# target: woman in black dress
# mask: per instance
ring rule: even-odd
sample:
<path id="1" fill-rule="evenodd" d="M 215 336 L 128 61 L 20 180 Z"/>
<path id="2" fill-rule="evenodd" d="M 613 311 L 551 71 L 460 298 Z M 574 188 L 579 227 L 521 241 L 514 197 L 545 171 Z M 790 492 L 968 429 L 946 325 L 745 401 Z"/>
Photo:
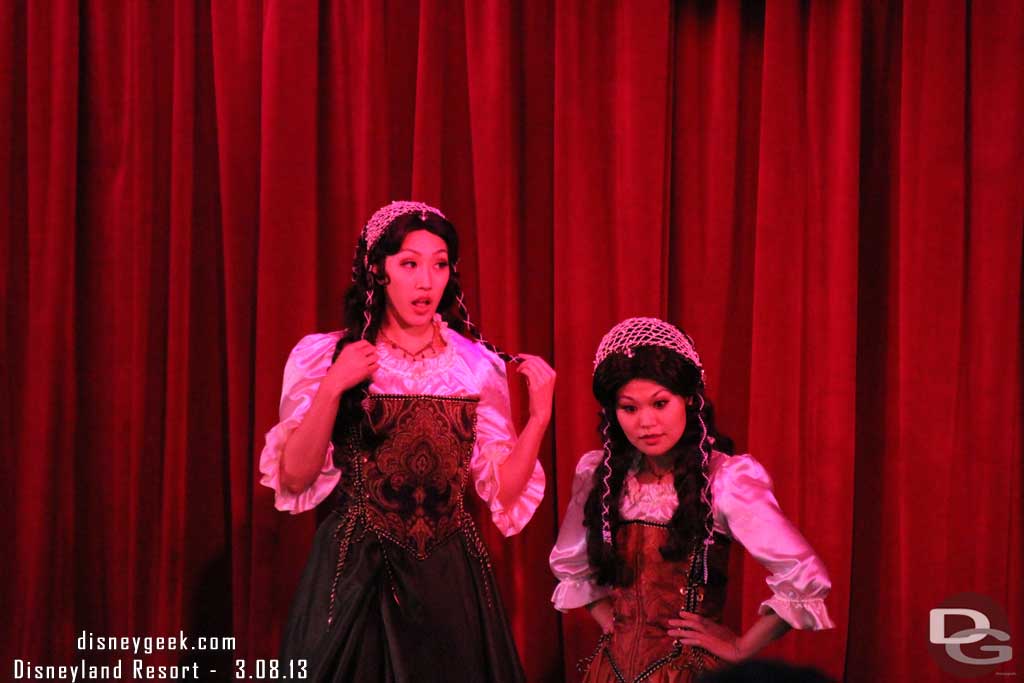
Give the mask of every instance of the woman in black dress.
<path id="1" fill-rule="evenodd" d="M 495 350 L 468 319 L 456 269 L 459 245 L 455 229 L 438 209 L 416 202 L 395 202 L 378 210 L 363 229 L 353 267 L 353 283 L 346 297 L 343 331 L 305 336 L 292 351 L 285 369 L 279 423 L 268 433 L 260 464 L 262 483 L 276 490 L 276 508 L 298 514 L 325 501 L 333 508 L 319 529 L 285 629 L 283 659 L 307 659 L 310 681 L 520 681 L 524 678 L 484 546 L 462 501 L 469 483 L 490 508 L 492 520 L 507 537 L 521 531 L 544 495 L 544 474 L 536 455 L 550 419 L 555 373 L 542 358 L 523 355 L 513 358 Z M 512 424 L 505 361 L 512 360 L 529 385 L 529 419 L 518 436 Z"/>

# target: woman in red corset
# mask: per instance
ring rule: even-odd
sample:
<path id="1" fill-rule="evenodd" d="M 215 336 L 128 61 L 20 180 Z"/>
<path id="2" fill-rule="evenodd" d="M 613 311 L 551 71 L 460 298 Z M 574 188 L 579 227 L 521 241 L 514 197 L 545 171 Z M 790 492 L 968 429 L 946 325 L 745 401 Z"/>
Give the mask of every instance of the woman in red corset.
<path id="1" fill-rule="evenodd" d="M 767 471 L 750 455 L 731 455 L 732 441 L 716 431 L 712 406 L 704 394 L 704 371 L 691 339 L 677 327 L 653 318 L 631 318 L 614 327 L 603 339 L 596 354 L 592 389 L 602 409 L 603 450 L 586 453 L 577 464 L 572 497 L 549 562 L 559 582 L 552 600 L 560 611 L 586 606 L 604 633 L 593 656 L 589 659 L 584 680 L 590 683 L 645 680 L 678 683 L 694 680 L 698 672 L 750 657 L 791 628 L 822 629 L 833 627 L 823 601 L 831 586 L 826 569 L 803 537 L 778 508 Z M 772 596 L 761 604 L 759 621 L 740 636 L 721 625 L 730 544 L 734 538 L 769 570 Z"/>
<path id="2" fill-rule="evenodd" d="M 545 481 L 536 455 L 550 419 L 554 372 L 540 357 L 515 358 L 529 385 L 530 419 L 518 436 L 512 424 L 504 355 L 482 339 L 466 313 L 456 268 L 459 246 L 456 230 L 438 209 L 416 202 L 395 202 L 378 210 L 366 225 L 358 245 L 345 306 L 343 331 L 305 336 L 292 351 L 285 369 L 279 423 L 268 433 L 260 464 L 263 484 L 276 490 L 276 508 L 296 514 L 324 503 L 332 509 L 318 531 L 285 628 L 282 657 L 290 663 L 303 659 L 310 681 L 422 682 L 427 681 L 522 681 L 523 674 L 498 595 L 487 552 L 462 501 L 469 483 L 487 504 L 493 521 L 506 536 L 518 533 L 530 519 L 543 494 Z"/>

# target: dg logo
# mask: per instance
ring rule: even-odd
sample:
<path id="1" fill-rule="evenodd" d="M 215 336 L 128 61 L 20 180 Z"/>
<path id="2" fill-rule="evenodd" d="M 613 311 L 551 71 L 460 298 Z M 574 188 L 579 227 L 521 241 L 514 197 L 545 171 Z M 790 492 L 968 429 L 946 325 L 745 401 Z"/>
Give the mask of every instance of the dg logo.
<path id="1" fill-rule="evenodd" d="M 949 673 L 959 677 L 972 678 L 992 673 L 1002 665 L 1012 660 L 1012 648 L 1009 644 L 1011 638 L 1008 620 L 1004 611 L 1000 605 L 986 596 L 970 593 L 964 593 L 951 597 L 929 612 L 929 652 L 938 665 Z"/>

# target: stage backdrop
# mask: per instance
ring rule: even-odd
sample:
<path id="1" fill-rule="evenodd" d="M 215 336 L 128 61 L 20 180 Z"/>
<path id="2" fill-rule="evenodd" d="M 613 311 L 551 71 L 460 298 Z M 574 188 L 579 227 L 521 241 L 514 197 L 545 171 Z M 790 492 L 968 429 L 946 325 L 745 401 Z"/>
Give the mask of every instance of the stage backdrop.
<path id="1" fill-rule="evenodd" d="M 272 657 L 317 518 L 276 513 L 255 468 L 265 431 L 275 422 L 282 368 L 291 346 L 304 334 L 337 328 L 356 235 L 372 210 L 393 199 L 414 197 L 443 207 L 466 243 L 462 267 L 471 311 L 488 337 L 507 349 L 544 355 L 559 371 L 553 434 L 542 455 L 550 487 L 527 531 L 508 542 L 487 526 L 501 589 L 530 681 L 575 680 L 574 661 L 591 650 L 596 632 L 583 613 L 561 617 L 548 606 L 553 583 L 546 564 L 579 455 L 598 444 L 590 380 L 592 354 L 603 331 L 626 315 L 663 315 L 691 332 L 704 358 L 723 429 L 769 468 L 782 506 L 824 558 L 833 578 L 831 633 L 790 635 L 767 653 L 818 666 L 849 681 L 945 681 L 926 653 L 928 610 L 961 590 L 988 594 L 1012 614 L 1015 639 L 1022 636 L 1021 294 L 1024 211 L 1024 4 L 1012 1 L 796 2 L 356 1 L 0 2 L 0 273 L 3 443 L 14 446 L 3 478 L 4 604 L 15 606 L 3 639 L 8 655 L 43 664 L 101 663 L 105 654 L 77 650 L 77 635 L 234 634 L 239 658 Z M 768 593 L 761 567 L 737 553 L 730 580 L 728 623 L 745 628 Z"/>

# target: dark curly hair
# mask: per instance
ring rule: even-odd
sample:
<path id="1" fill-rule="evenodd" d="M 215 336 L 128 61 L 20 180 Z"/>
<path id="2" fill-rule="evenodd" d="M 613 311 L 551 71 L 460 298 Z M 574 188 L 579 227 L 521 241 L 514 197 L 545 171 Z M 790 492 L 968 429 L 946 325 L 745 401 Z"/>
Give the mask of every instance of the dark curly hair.
<path id="1" fill-rule="evenodd" d="M 621 524 L 620 501 L 627 473 L 635 461 L 638 452 L 628 440 L 615 415 L 619 389 L 633 379 L 645 379 L 656 382 L 678 396 L 698 399 L 689 403 L 686 409 L 687 420 L 683 435 L 668 453 L 673 454 L 674 483 L 679 504 L 669 523 L 669 538 L 660 551 L 663 558 L 672 561 L 682 559 L 702 543 L 706 535 L 705 521 L 710 513 L 709 506 L 702 501 L 701 494 L 707 480 L 707 474 L 702 467 L 703 454 L 701 448 L 702 431 L 698 419 L 698 410 L 716 450 L 732 454 L 733 441 L 716 430 L 713 405 L 704 395 L 704 386 L 699 368 L 678 353 L 661 346 L 643 346 L 634 349 L 632 357 L 619 353 L 607 356 L 596 369 L 593 380 L 593 394 L 601 406 L 599 431 L 606 436 L 611 452 L 610 463 L 601 462 L 594 472 L 593 486 L 584 506 L 584 525 L 587 529 L 587 548 L 589 563 L 596 571 L 597 584 L 623 586 L 631 584 L 634 578 L 630 568 L 618 552 L 615 538 L 617 528 Z M 609 483 L 609 518 L 612 534 L 612 545 L 604 544 L 602 536 L 602 495 L 606 475 Z"/>
<path id="2" fill-rule="evenodd" d="M 368 258 L 366 239 L 360 236 L 352 266 L 352 284 L 345 294 L 342 314 L 343 332 L 336 346 L 332 360 L 332 364 L 346 345 L 364 338 L 371 343 L 375 343 L 383 321 L 386 302 L 385 288 L 389 282 L 384 265 L 385 258 L 397 253 L 409 233 L 420 230 L 425 230 L 441 238 L 447 246 L 450 269 L 449 279 L 438 305 L 437 311 L 452 330 L 472 340 L 480 343 L 506 361 L 514 361 L 514 357 L 500 350 L 483 338 L 479 330 L 470 320 L 464 302 L 457 265 L 459 257 L 459 239 L 453 224 L 439 215 L 431 212 L 421 213 L 417 212 L 402 215 L 394 219 L 369 251 Z M 369 379 L 342 394 L 332 437 L 336 445 L 341 444 L 352 431 L 365 426 L 366 416 L 361 404 L 370 384 Z M 371 292 L 371 304 L 367 306 L 368 296 Z"/>

